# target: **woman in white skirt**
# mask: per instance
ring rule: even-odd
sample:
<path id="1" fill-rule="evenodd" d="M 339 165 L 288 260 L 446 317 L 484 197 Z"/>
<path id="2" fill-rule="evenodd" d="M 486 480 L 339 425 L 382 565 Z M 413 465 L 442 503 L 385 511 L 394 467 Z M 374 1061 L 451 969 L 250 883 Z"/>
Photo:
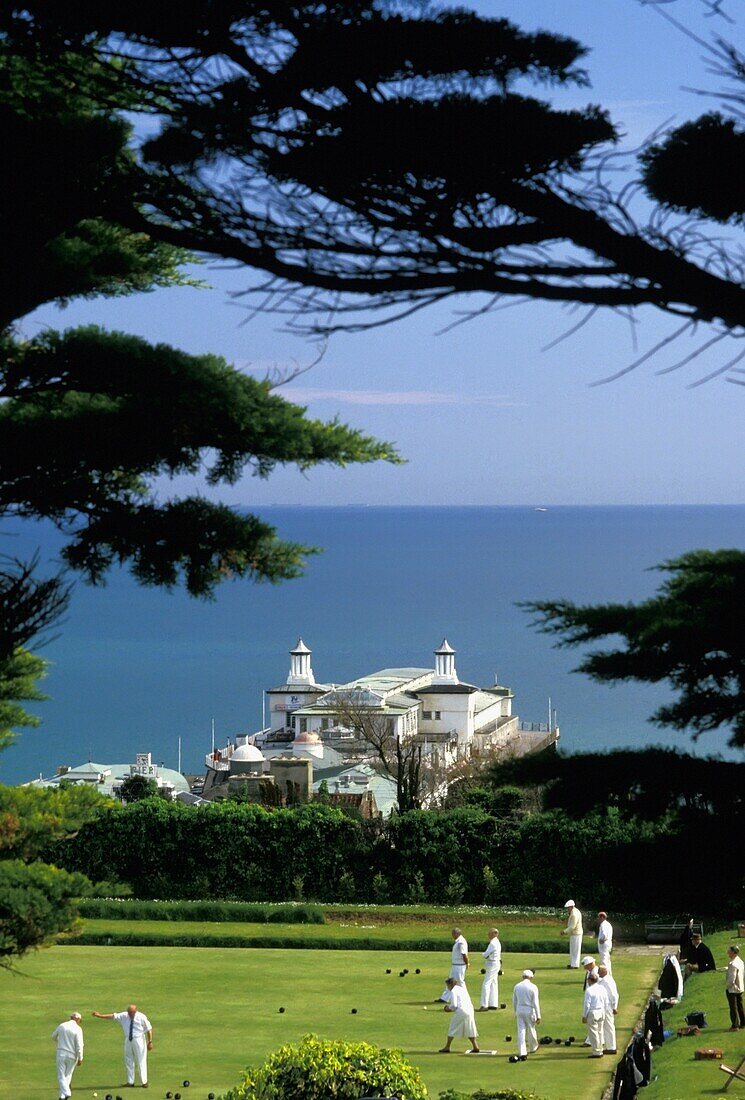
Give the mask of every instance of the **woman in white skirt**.
<path id="1" fill-rule="evenodd" d="M 450 1000 L 443 1010 L 452 1014 L 452 1018 L 448 1031 L 446 1045 L 440 1049 L 440 1053 L 450 1053 L 452 1039 L 456 1037 L 464 1037 L 470 1040 L 473 1052 L 480 1052 L 476 1041 L 478 1034 L 476 1027 L 473 1005 L 465 985 L 456 978 L 448 978 L 446 984 L 450 992 Z"/>

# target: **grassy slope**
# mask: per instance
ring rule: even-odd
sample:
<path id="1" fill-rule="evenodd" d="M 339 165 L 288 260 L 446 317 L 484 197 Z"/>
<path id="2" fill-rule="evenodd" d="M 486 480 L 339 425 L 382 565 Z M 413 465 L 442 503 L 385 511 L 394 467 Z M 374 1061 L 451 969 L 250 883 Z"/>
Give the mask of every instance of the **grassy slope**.
<path id="1" fill-rule="evenodd" d="M 448 1017 L 430 1002 L 441 990 L 448 957 L 431 953 L 307 952 L 276 950 L 153 949 L 80 947 L 74 950 L 55 947 L 22 963 L 23 977 L 0 972 L 0 997 L 14 1010 L 5 1014 L 4 1047 L 7 1053 L 0 1062 L 0 1096 L 45 1100 L 55 1094 L 54 1049 L 49 1037 L 55 1025 L 77 1008 L 85 1015 L 86 1063 L 76 1071 L 73 1086 L 77 1099 L 122 1092 L 121 1031 L 114 1023 L 89 1019 L 91 1010 L 117 1011 L 134 998 L 150 1016 L 156 1030 L 156 1049 L 151 1058 L 151 1096 L 178 1089 L 186 1076 L 191 1080 L 190 1100 L 202 1100 L 211 1089 L 218 1094 L 236 1081 L 244 1064 L 259 1061 L 284 1041 L 296 1041 L 306 1032 L 401 1047 L 409 1058 L 420 1067 L 432 1096 L 449 1086 L 467 1089 L 512 1085 L 532 1090 L 547 1100 L 597 1100 L 613 1065 L 588 1060 L 583 1048 L 548 1047 L 524 1064 L 510 1065 L 506 1056 L 515 1046 L 505 1043 L 505 1034 L 516 1035 L 511 1010 L 478 1014 L 482 1046 L 497 1048 L 500 1058 L 478 1058 L 435 1054 L 444 1039 Z M 544 1021 L 542 1034 L 581 1037 L 581 982 L 576 973 L 566 971 L 564 955 L 538 957 L 536 964 Z M 658 969 L 658 959 L 646 956 L 618 958 L 616 973 L 623 996 L 619 1044 L 627 1038 Z M 512 985 L 533 957 L 514 953 L 506 957 L 500 995 L 508 1002 Z M 477 974 L 469 982 L 473 996 L 479 987 Z M 412 972 L 402 980 L 397 973 L 404 965 Z M 454 1047 L 463 1050 L 466 1043 L 456 1040 Z"/>
<path id="2" fill-rule="evenodd" d="M 685 1026 L 684 1016 L 691 1011 L 701 1010 L 707 1013 L 708 1026 L 699 1037 L 671 1038 L 653 1056 L 653 1076 L 657 1078 L 644 1092 L 645 1100 L 689 1100 L 720 1095 L 728 1079 L 718 1068 L 719 1061 L 694 1061 L 694 1050 L 699 1047 L 715 1047 L 724 1050 L 723 1062 L 733 1068 L 745 1054 L 745 1032 L 731 1033 L 727 1000 L 724 993 L 725 977 L 723 972 L 719 972 L 692 976 L 685 985 L 684 998 L 679 1005 L 664 1013 L 665 1025 L 674 1035 L 678 1027 Z M 733 941 L 731 933 L 720 933 L 706 939 L 719 968 L 727 962 L 726 946 Z M 741 1082 L 733 1082 L 726 1095 L 739 1096 L 745 1087 Z"/>

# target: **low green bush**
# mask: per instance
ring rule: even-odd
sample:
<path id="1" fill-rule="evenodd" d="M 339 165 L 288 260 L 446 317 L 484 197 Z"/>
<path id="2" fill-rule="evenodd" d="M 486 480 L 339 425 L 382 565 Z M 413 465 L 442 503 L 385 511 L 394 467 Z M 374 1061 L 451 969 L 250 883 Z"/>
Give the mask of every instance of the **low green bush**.
<path id="1" fill-rule="evenodd" d="M 427 1100 L 427 1091 L 418 1069 L 407 1062 L 400 1051 L 380 1048 L 368 1043 L 321 1039 L 307 1034 L 297 1046 L 285 1045 L 272 1054 L 262 1066 L 247 1069 L 241 1082 L 224 1096 L 221 1100 L 284 1100 L 291 1097 L 295 1100 L 357 1100 L 365 1096 L 395 1096 L 402 1100 Z"/>
<path id="2" fill-rule="evenodd" d="M 502 1089 L 494 1091 L 480 1089 L 473 1093 L 467 1093 L 451 1089 L 439 1093 L 439 1100 L 541 1100 L 534 1094 L 512 1089 Z"/>
<path id="3" fill-rule="evenodd" d="M 176 922 L 191 921 L 262 923 L 323 924 L 326 920 L 321 907 L 310 905 L 259 905 L 250 903 L 210 901 L 160 901 L 120 900 L 101 897 L 83 900 L 80 905 L 80 915 L 89 919 L 142 920 L 159 920 Z"/>

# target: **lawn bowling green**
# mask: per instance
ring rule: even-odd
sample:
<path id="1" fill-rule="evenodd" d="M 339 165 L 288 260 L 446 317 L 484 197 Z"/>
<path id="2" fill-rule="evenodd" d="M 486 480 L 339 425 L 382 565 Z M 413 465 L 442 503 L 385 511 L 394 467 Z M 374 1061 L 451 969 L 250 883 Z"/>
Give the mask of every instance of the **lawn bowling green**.
<path id="1" fill-rule="evenodd" d="M 467 1041 L 455 1039 L 451 1055 L 439 1055 L 450 1017 L 432 1001 L 441 991 L 449 960 L 440 953 L 249 949 L 78 947 L 56 947 L 23 960 L 19 974 L 0 973 L 0 994 L 13 1011 L 5 1014 L 4 1057 L 0 1063 L 0 1095 L 28 1100 L 48 1100 L 56 1086 L 52 1029 L 74 1009 L 82 1012 L 86 1044 L 85 1061 L 72 1078 L 75 1100 L 121 1094 L 124 1081 L 121 1028 L 110 1021 L 91 1019 L 90 1011 L 118 1011 L 134 999 L 154 1023 L 154 1050 L 149 1058 L 150 1097 L 180 1092 L 192 1100 L 223 1092 L 236 1083 L 245 1064 L 257 1063 L 284 1042 L 297 1042 L 306 1032 L 400 1048 L 421 1071 L 433 1098 L 445 1088 L 519 1087 L 546 1100 L 589 1100 L 601 1094 L 614 1060 L 590 1061 L 579 1044 L 545 1046 L 525 1063 L 510 1065 L 507 1056 L 515 1052 L 504 1036 L 515 1033 L 512 1009 L 476 1014 L 481 1046 L 498 1051 L 496 1058 L 463 1057 Z M 581 1032 L 582 982 L 576 972 L 566 971 L 565 953 L 540 956 L 537 979 L 544 1022 L 538 1032 L 563 1039 Z M 623 995 L 619 1023 L 619 1047 L 626 1041 L 660 967 L 657 956 L 619 956 L 613 968 Z M 510 1004 L 512 985 L 536 958 L 526 954 L 504 954 L 500 998 Z M 476 967 L 467 984 L 476 1004 L 481 977 Z"/>

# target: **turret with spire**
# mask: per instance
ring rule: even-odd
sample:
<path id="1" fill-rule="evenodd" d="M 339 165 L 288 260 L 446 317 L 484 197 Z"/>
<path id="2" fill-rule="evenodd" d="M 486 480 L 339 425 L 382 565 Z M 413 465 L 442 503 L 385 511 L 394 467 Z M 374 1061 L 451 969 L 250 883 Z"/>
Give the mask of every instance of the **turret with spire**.
<path id="1" fill-rule="evenodd" d="M 311 651 L 300 637 L 294 649 L 290 651 L 291 661 L 290 671 L 288 675 L 287 683 L 294 686 L 315 685 L 315 679 L 311 665 Z"/>
<path id="2" fill-rule="evenodd" d="M 433 683 L 452 684 L 456 684 L 459 682 L 455 665 L 455 651 L 450 645 L 446 638 L 435 652 L 435 675 Z"/>

